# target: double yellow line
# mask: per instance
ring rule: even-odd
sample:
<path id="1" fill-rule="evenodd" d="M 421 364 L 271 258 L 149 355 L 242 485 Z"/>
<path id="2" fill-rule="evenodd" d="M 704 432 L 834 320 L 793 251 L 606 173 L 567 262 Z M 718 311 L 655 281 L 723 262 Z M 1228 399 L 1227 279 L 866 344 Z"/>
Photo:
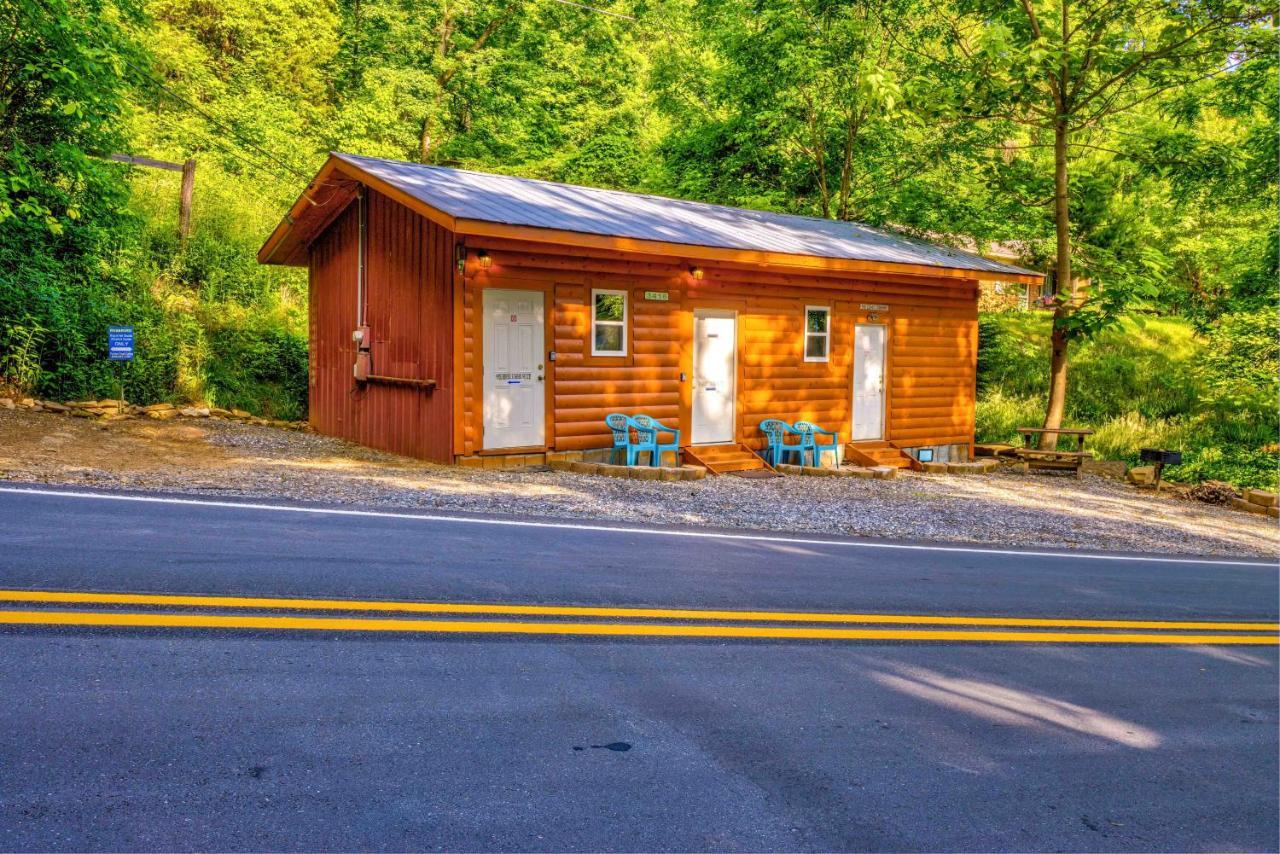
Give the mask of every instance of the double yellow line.
<path id="1" fill-rule="evenodd" d="M 329 611 L 505 617 L 574 618 L 536 621 L 304 616 L 60 610 L 0 610 L 0 624 L 65 626 L 138 627 L 433 633 L 825 640 L 968 641 L 987 642 L 1260 645 L 1280 645 L 1280 623 L 1262 622 L 1121 620 L 718 610 L 453 603 L 56 591 L 0 590 L 0 601 L 43 605 L 133 606 L 283 611 Z M 863 626 L 942 626 L 958 628 L 836 628 L 832 624 Z M 675 620 L 679 623 L 621 622 L 617 620 Z M 582 618 L 611 621 L 583 623 Z"/>

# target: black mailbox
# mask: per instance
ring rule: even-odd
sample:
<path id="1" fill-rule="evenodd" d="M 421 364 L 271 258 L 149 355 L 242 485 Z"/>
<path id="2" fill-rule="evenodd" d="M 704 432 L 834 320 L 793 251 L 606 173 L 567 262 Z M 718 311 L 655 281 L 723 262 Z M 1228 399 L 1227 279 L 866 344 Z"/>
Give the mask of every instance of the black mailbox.
<path id="1" fill-rule="evenodd" d="M 1181 464 L 1182 460 L 1182 455 L 1180 451 L 1146 448 L 1140 449 L 1140 457 L 1142 462 L 1154 464 L 1175 466 Z"/>

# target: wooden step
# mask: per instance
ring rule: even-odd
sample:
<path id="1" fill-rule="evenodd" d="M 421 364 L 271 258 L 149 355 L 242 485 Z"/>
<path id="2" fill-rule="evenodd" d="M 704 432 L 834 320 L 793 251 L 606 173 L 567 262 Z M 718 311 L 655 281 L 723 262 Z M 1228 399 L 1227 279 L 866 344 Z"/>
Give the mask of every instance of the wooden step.
<path id="1" fill-rule="evenodd" d="M 763 462 L 757 458 L 753 459 L 744 459 L 732 458 L 722 461 L 716 461 L 715 465 L 716 469 L 716 473 L 724 473 L 762 469 L 766 467 Z"/>
<path id="2" fill-rule="evenodd" d="M 687 446 L 682 451 L 687 462 L 703 466 L 712 474 L 762 470 L 775 471 L 763 459 L 746 446 L 736 443 L 727 443 L 718 445 L 709 445 Z"/>
<path id="3" fill-rule="evenodd" d="M 899 457 L 889 458 L 875 457 L 871 458 L 876 466 L 884 466 L 901 469 L 910 468 L 911 464 L 909 460 L 905 460 L 900 455 Z"/>
<path id="4" fill-rule="evenodd" d="M 693 446 L 689 449 L 704 458 L 710 458 L 726 456 L 738 456 L 743 454 L 744 450 L 741 445 L 734 443 L 735 444 L 705 445 Z"/>
<path id="5" fill-rule="evenodd" d="M 888 466 L 901 469 L 906 468 L 916 469 L 920 464 L 900 449 L 888 442 L 882 441 L 846 443 L 844 457 L 846 462 L 861 466 Z"/>
<path id="6" fill-rule="evenodd" d="M 725 463 L 743 461 L 748 461 L 759 458 L 752 454 L 748 453 L 737 452 L 732 454 L 706 455 L 700 455 L 705 460 L 709 460 L 716 463 Z"/>
<path id="7" fill-rule="evenodd" d="M 880 465 L 901 466 L 909 465 L 909 462 L 902 453 L 896 450 L 886 452 L 884 451 L 876 451 L 865 455 L 874 460 Z"/>

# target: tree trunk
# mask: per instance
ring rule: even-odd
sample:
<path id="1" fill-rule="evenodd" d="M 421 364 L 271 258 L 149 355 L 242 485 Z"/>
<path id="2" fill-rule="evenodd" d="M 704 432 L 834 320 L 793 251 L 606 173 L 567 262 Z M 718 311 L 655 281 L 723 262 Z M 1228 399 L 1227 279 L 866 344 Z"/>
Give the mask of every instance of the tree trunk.
<path id="1" fill-rule="evenodd" d="M 850 211 L 851 179 L 854 162 L 854 152 L 855 142 L 858 135 L 860 123 L 855 112 L 851 110 L 846 122 L 846 135 L 843 150 L 841 169 L 838 214 L 837 218 L 843 221 L 851 219 Z"/>
<path id="2" fill-rule="evenodd" d="M 428 116 L 423 118 L 419 142 L 419 162 L 427 165 L 430 161 L 431 149 L 432 145 L 431 128 L 431 118 Z"/>
<path id="3" fill-rule="evenodd" d="M 433 110 L 423 117 L 419 143 L 419 163 L 430 164 L 434 155 L 434 149 L 439 141 L 433 136 L 434 124 L 434 116 L 440 115 L 443 102 L 443 87 L 435 92 Z M 446 80 L 441 86 L 448 84 Z"/>
<path id="4" fill-rule="evenodd" d="M 1068 130 L 1066 117 L 1059 116 L 1055 125 L 1055 224 L 1057 243 L 1055 277 L 1058 292 L 1051 339 L 1051 355 L 1048 402 L 1043 427 L 1047 429 L 1062 427 L 1067 390 L 1068 356 L 1068 335 L 1063 323 L 1073 309 L 1075 302 L 1075 290 L 1071 267 L 1070 223 L 1068 205 Z M 1056 445 L 1057 435 L 1042 433 L 1039 445 L 1040 449 L 1051 449 Z"/>

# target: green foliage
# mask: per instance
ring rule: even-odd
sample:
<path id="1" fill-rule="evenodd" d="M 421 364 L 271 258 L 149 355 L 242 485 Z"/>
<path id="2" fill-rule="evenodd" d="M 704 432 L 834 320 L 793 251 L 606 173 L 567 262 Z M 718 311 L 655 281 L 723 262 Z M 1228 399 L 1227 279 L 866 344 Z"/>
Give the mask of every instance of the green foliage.
<path id="1" fill-rule="evenodd" d="M 0 340 L 0 353 L 4 357 L 0 364 L 0 385 L 20 390 L 26 390 L 34 387 L 40 376 L 40 347 L 46 330 L 34 322 L 29 325 L 13 323 L 3 330 L 3 340 Z"/>
<path id="2" fill-rule="evenodd" d="M 43 238 L 62 239 L 60 248 L 85 253 L 102 237 L 100 220 L 110 213 L 116 194 L 109 193 L 116 171 L 89 156 L 93 152 L 113 149 L 119 140 L 119 120 L 125 103 L 127 62 L 138 57 L 135 46 L 122 34 L 121 19 L 137 14 L 128 1 L 0 0 L 0 32 L 8 33 L 0 59 L 0 223 L 7 227 L 6 238 L 27 240 L 33 248 L 41 248 Z M 107 190 L 107 203 L 94 205 L 96 194 Z"/>
<path id="3" fill-rule="evenodd" d="M 1136 412 L 1127 412 L 1101 421 L 1089 442 L 1093 452 L 1102 458 L 1123 460 L 1132 465 L 1139 461 L 1138 450 L 1143 447 L 1175 449 L 1190 449 L 1196 445 L 1196 436 L 1199 426 L 1184 416 L 1168 418 L 1151 418 Z"/>
<path id="4" fill-rule="evenodd" d="M 127 308 L 139 296 L 136 282 L 129 274 L 127 244 L 136 222 L 125 208 L 126 194 L 120 167 L 91 156 L 97 152 L 115 150 L 121 144 L 120 119 L 127 106 L 128 68 L 141 56 L 122 25 L 138 13 L 128 3 L 52 0 L 0 0 L 0 15 L 8 41 L 0 56 L 0 342 L 4 381 L 21 391 L 63 398 L 107 395 L 116 389 L 111 366 L 106 363 L 106 327 L 133 315 Z M 158 393 L 163 383 L 161 368 L 143 368 L 145 395 Z M 136 318 L 144 326 L 155 314 Z"/>
<path id="5" fill-rule="evenodd" d="M 1275 491 L 1280 485 L 1280 457 L 1274 449 L 1244 447 L 1234 444 L 1192 446 L 1191 452 L 1184 456 L 1184 464 L 1166 469 L 1167 477 L 1178 482 L 1196 483 L 1208 480 L 1222 480 L 1242 488 L 1252 487 Z"/>
<path id="6" fill-rule="evenodd" d="M 246 177 L 223 173 L 214 162 L 205 173 L 209 185 L 193 208 L 193 237 L 181 244 L 176 235 L 175 174 L 141 169 L 130 175 L 134 208 L 143 213 L 146 224 L 138 240 L 146 278 L 153 282 L 148 296 L 162 309 L 172 341 L 173 365 L 170 395 L 287 419 L 306 418 L 307 382 L 305 295 L 302 271 L 256 264 L 255 252 L 272 219 L 269 204 L 250 205 L 243 200 L 253 190 L 253 182 Z"/>
<path id="7" fill-rule="evenodd" d="M 1128 318 L 1077 347 L 1070 374 L 1073 392 L 1068 401 L 1067 420 L 1088 425 L 1132 411 L 1149 418 L 1162 418 L 1196 409 L 1201 393 L 1192 362 L 1203 347 L 1187 323 L 1169 318 Z M 1016 398 L 1042 398 L 1047 394 L 1050 315 L 1039 312 L 984 315 L 980 319 L 979 387 Z M 1037 426 L 1041 416 L 1018 426 Z"/>
<path id="8" fill-rule="evenodd" d="M 999 389 L 989 387 L 980 394 L 976 405 L 975 418 L 975 434 L 979 442 L 1001 442 L 1020 445 L 1023 441 L 1016 429 L 1023 427 L 1038 426 L 1043 417 L 1043 398 L 1008 394 Z"/>
<path id="9" fill-rule="evenodd" d="M 902 4 L 780 0 L 701 0 L 687 7 L 667 6 L 662 9 L 692 33 L 687 44 L 656 56 L 654 80 L 658 106 L 673 128 L 663 144 L 670 191 L 686 197 L 842 219 L 857 219 L 946 234 L 964 233 L 988 239 L 1009 210 L 983 189 L 976 152 L 1001 140 L 994 129 L 933 121 L 937 84 L 922 78 L 909 61 L 921 37 Z"/>
<path id="10" fill-rule="evenodd" d="M 208 329 L 208 358 L 206 374 L 206 389 L 209 400 L 224 408 L 238 408 L 285 420 L 305 420 L 308 395 L 308 358 L 306 337 L 296 334 L 298 322 L 295 318 L 262 315 L 251 312 L 237 312 L 210 322 Z"/>
<path id="11" fill-rule="evenodd" d="M 551 175 L 555 180 L 574 184 L 626 190 L 634 190 L 652 185 L 657 178 L 658 163 L 652 152 L 641 146 L 642 131 L 637 115 L 620 114 L 611 118 L 609 123 L 568 154 Z"/>
<path id="12" fill-rule="evenodd" d="M 1075 337 L 1067 419 L 1099 427 L 1098 446 L 1125 457 L 1143 442 L 1183 443 L 1192 471 L 1263 472 L 1262 449 L 1274 442 L 1277 161 L 1274 30 L 1247 19 L 1258 6 L 1235 0 L 1187 5 L 1066 0 L 1078 33 L 1064 45 L 1055 4 L 960 0 L 615 0 L 597 5 L 634 21 L 561 4 L 476 0 L 464 4 L 399 0 L 0 0 L 0 109 L 0 383 L 54 397 L 106 396 L 122 373 L 133 400 L 201 400 L 290 418 L 306 414 L 305 274 L 256 264 L 255 251 L 330 148 L 880 224 L 971 247 L 1009 241 L 1042 270 L 1054 261 L 1053 171 L 1053 75 L 1065 61 L 1077 88 L 1070 110 L 1070 233 L 1076 272 L 1093 280 L 1090 300 L 1064 320 Z M 982 321 L 978 424 L 982 436 L 1007 438 L 1018 425 L 1039 423 L 1048 380 L 1048 319 L 1028 314 Z M 176 237 L 177 174 L 109 163 L 98 155 L 118 151 L 197 164 L 192 238 Z M 135 324 L 139 359 L 125 368 L 105 360 L 105 326 Z"/>
<path id="13" fill-rule="evenodd" d="M 1245 413 L 1262 417 L 1274 415 L 1280 392 L 1280 318 L 1274 305 L 1258 310 L 1224 315 L 1214 326 L 1208 335 L 1208 344 L 1199 355 L 1197 370 L 1206 391 L 1207 403 L 1222 413 Z"/>
<path id="14" fill-rule="evenodd" d="M 1188 482 L 1217 478 L 1242 486 L 1275 488 L 1280 460 L 1280 418 L 1276 411 L 1280 357 L 1274 308 L 1250 314 L 1227 315 L 1206 339 L 1197 335 L 1189 322 L 1164 318 L 1130 318 L 1078 346 L 1070 374 L 1074 392 L 1068 401 L 1067 424 L 1096 430 L 1088 445 L 1099 457 L 1137 464 L 1142 446 L 1183 450 L 1185 464 L 1167 469 L 1168 478 Z M 976 414 L 978 441 L 1020 442 L 1016 428 L 1041 424 L 1047 391 L 1046 356 L 1049 317 L 1035 313 L 982 315 L 979 330 L 979 397 Z"/>

